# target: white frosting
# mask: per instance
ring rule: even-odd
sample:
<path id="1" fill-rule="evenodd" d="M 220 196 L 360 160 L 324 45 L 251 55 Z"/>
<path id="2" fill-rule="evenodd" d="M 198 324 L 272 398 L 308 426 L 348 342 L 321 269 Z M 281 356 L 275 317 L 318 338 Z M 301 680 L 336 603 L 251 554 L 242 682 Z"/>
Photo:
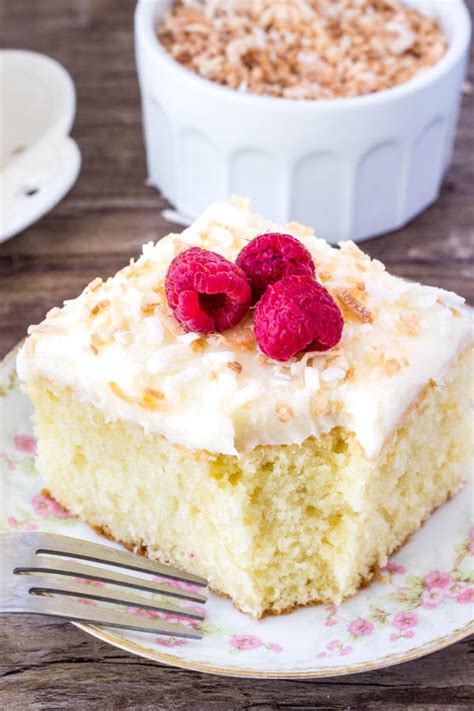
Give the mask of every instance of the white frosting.
<path id="1" fill-rule="evenodd" d="M 412 402 L 429 381 L 441 382 L 446 369 L 473 338 L 469 316 L 460 307 L 464 300 L 451 292 L 404 281 L 387 273 L 380 262 L 371 260 L 349 241 L 334 249 L 297 223 L 278 228 L 299 238 L 314 256 L 318 276 L 330 291 L 348 290 L 370 314 L 344 310 L 345 322 L 342 341 L 336 348 L 324 353 L 307 353 L 284 364 L 264 358 L 253 340 L 251 315 L 233 331 L 205 337 L 181 331 L 167 309 L 162 285 L 171 259 L 188 243 L 217 251 L 232 259 L 252 237 L 275 226 L 251 213 L 246 202 L 237 199 L 211 207 L 180 235 L 169 235 L 156 244 L 145 244 L 141 258 L 104 283 L 96 279 L 79 297 L 50 312 L 40 326 L 33 327 L 18 357 L 18 372 L 24 382 L 40 375 L 61 386 L 72 387 L 80 398 L 97 406 L 109 419 L 121 419 L 141 425 L 146 432 L 160 433 L 177 444 L 229 455 L 264 444 L 302 443 L 308 436 L 318 436 L 340 425 L 354 432 L 368 457 L 375 457 Z"/>

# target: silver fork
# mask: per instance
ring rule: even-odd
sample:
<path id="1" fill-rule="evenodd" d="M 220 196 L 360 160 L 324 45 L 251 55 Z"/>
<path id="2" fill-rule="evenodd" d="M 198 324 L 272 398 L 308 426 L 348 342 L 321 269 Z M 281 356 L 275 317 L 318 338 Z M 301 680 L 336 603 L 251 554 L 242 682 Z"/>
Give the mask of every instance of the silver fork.
<path id="1" fill-rule="evenodd" d="M 107 603 L 190 618 L 203 622 L 204 610 L 190 609 L 173 603 L 165 598 L 176 598 L 193 602 L 203 607 L 207 597 L 197 591 L 179 589 L 170 585 L 127 574 L 131 571 L 158 576 L 200 587 L 208 585 L 204 579 L 152 560 L 110 547 L 60 535 L 37 532 L 0 534 L 0 613 L 19 613 L 36 614 L 63 618 L 72 621 L 136 630 L 177 637 L 200 639 L 203 633 L 195 627 L 172 623 L 158 617 L 142 617 L 106 606 L 81 604 L 81 600 Z M 117 590 L 103 589 L 90 583 L 104 583 L 115 586 Z M 153 596 L 134 595 L 132 591 L 152 592 Z M 126 573 L 104 569 L 100 565 L 123 569 Z M 83 562 L 98 564 L 89 566 Z"/>

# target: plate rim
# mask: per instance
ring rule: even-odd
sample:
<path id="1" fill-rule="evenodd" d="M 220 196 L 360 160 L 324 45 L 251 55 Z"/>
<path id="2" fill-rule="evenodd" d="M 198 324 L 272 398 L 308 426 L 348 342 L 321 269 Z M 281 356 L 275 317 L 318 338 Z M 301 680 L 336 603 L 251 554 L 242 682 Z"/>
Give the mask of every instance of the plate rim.
<path id="1" fill-rule="evenodd" d="M 463 627 L 456 630 L 448 635 L 404 653 L 394 653 L 381 658 L 373 662 L 361 662 L 350 665 L 307 670 L 282 671 L 256 670 L 247 667 L 237 668 L 220 667 L 209 663 L 196 662 L 160 652 L 151 652 L 149 648 L 113 634 L 92 625 L 81 623 L 70 623 L 97 639 L 109 644 L 114 647 L 146 659 L 169 666 L 177 668 L 222 676 L 238 678 L 303 680 L 331 678 L 377 670 L 393 666 L 420 658 L 441 650 L 467 638 L 474 633 L 474 622 L 469 622 Z"/>
<path id="2" fill-rule="evenodd" d="M 238 678 L 303 680 L 331 678 L 377 670 L 418 659 L 446 648 L 469 637 L 474 631 L 474 620 L 447 635 L 403 653 L 393 653 L 372 662 L 368 661 L 354 664 L 315 669 L 286 671 L 256 670 L 248 667 L 232 668 L 216 666 L 210 663 L 197 662 L 161 652 L 154 652 L 148 647 L 126 639 L 96 626 L 83 623 L 69 623 L 87 634 L 112 646 L 142 658 L 167 666 L 216 675 Z M 7 352 L 5 356 L 0 360 L 0 372 L 15 356 L 26 338 L 23 338 Z"/>

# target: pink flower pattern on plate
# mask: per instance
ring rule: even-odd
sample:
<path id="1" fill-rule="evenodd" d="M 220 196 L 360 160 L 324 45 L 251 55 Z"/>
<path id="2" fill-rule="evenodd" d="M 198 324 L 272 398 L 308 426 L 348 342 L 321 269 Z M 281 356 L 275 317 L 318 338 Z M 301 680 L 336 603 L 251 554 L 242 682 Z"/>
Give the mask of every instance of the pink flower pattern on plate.
<path id="1" fill-rule="evenodd" d="M 153 576 L 152 579 L 155 582 L 173 587 L 179 590 L 198 593 L 202 591 L 200 588 L 194 584 L 183 581 L 174 580 L 163 576 Z"/>
<path id="2" fill-rule="evenodd" d="M 15 463 L 14 462 L 6 453 L 0 452 L 0 462 L 2 461 L 5 463 L 6 467 L 9 471 L 14 471 L 15 467 Z"/>
<path id="3" fill-rule="evenodd" d="M 256 649 L 262 646 L 262 642 L 257 636 L 253 635 L 233 635 L 229 641 L 229 646 L 234 649 L 239 650 L 247 650 Z"/>
<path id="4" fill-rule="evenodd" d="M 469 587 L 459 593 L 456 597 L 457 602 L 463 604 L 474 604 L 474 587 Z"/>
<path id="5" fill-rule="evenodd" d="M 7 523 L 11 528 L 29 531 L 37 530 L 38 526 L 34 522 L 18 520 L 16 516 L 12 515 L 7 517 Z"/>
<path id="6" fill-rule="evenodd" d="M 101 581 L 78 577 L 78 578 L 75 579 L 78 583 L 90 586 L 103 588 L 104 586 L 105 588 L 105 583 Z"/>
<path id="7" fill-rule="evenodd" d="M 431 589 L 434 588 L 443 588 L 449 585 L 450 581 L 450 575 L 447 573 L 435 570 L 436 571 L 432 571 L 424 577 L 424 586 Z"/>
<path id="8" fill-rule="evenodd" d="M 339 640 L 333 640 L 326 644 L 325 649 L 317 653 L 315 657 L 322 658 L 332 656 L 346 656 L 352 652 L 354 648 L 350 645 L 347 645 L 343 642 Z"/>
<path id="9" fill-rule="evenodd" d="M 446 591 L 442 589 L 434 587 L 430 589 L 424 589 L 421 594 L 420 600 L 422 608 L 428 609 L 432 609 L 436 608 L 439 604 L 443 602 L 447 595 Z"/>
<path id="10" fill-rule="evenodd" d="M 16 435 L 14 439 L 14 443 L 16 450 L 22 453 L 33 455 L 36 455 L 37 449 L 37 445 L 36 440 L 33 436 L 29 435 Z"/>
<path id="11" fill-rule="evenodd" d="M 469 533 L 468 550 L 471 555 L 474 555 L 474 525 L 472 528 L 471 526 Z"/>
<path id="12" fill-rule="evenodd" d="M 408 610 L 395 613 L 392 619 L 391 625 L 396 628 L 402 630 L 406 630 L 416 626 L 418 621 L 418 616 L 415 612 Z"/>
<path id="13" fill-rule="evenodd" d="M 48 518 L 50 517 L 64 519 L 72 518 L 71 514 L 54 499 L 49 495 L 42 492 L 42 493 L 36 495 L 32 500 L 32 507 L 35 514 L 41 518 Z"/>
<path id="14" fill-rule="evenodd" d="M 406 568 L 394 562 L 389 561 L 386 565 L 380 568 L 380 572 L 384 573 L 395 574 L 405 574 Z"/>
<path id="15" fill-rule="evenodd" d="M 350 633 L 353 637 L 358 637 L 371 635 L 375 628 L 373 624 L 367 620 L 361 618 L 357 618 L 349 624 L 348 629 Z"/>
<path id="16" fill-rule="evenodd" d="M 267 643 L 263 642 L 260 638 L 254 635 L 237 634 L 232 636 L 229 640 L 229 647 L 233 650 L 243 651 L 252 650 L 260 648 L 265 648 L 271 651 L 279 653 L 283 651 L 282 645 L 274 642 Z"/>
<path id="17" fill-rule="evenodd" d="M 188 640 L 180 638 L 170 637 L 155 637 L 155 643 L 161 646 L 170 648 L 183 646 L 187 644 Z"/>

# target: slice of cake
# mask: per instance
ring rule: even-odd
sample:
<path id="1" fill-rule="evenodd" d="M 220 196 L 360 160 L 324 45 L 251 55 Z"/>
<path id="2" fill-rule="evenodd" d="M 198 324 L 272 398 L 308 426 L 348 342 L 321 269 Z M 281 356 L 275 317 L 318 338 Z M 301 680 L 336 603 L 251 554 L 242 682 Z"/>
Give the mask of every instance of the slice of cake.
<path id="1" fill-rule="evenodd" d="M 206 577 L 214 590 L 230 597 L 239 609 L 256 617 L 320 601 L 337 603 L 355 592 L 422 523 L 439 506 L 459 489 L 466 474 L 472 441 L 468 399 L 472 376 L 470 321 L 458 295 L 396 278 L 349 241 L 334 249 L 297 222 L 279 228 L 251 213 L 246 202 L 237 199 L 211 207 L 188 229 L 144 246 L 142 256 L 108 280 L 95 279 L 79 297 L 51 311 L 40 325 L 32 327 L 18 358 L 18 372 L 34 405 L 39 469 L 51 494 L 71 512 L 126 545 Z"/>

